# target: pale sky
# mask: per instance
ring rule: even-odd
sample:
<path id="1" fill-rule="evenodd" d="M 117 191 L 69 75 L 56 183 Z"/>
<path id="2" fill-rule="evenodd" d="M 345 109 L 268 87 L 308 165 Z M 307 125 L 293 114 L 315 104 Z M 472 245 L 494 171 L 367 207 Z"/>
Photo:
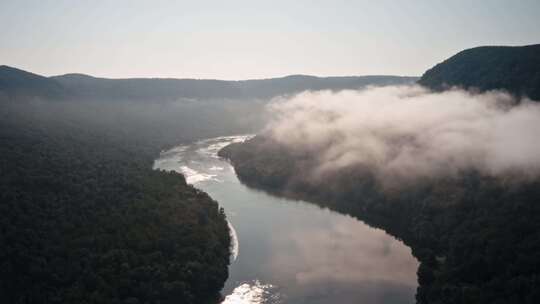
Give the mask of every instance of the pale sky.
<path id="1" fill-rule="evenodd" d="M 47 76 L 75 72 L 110 78 L 155 77 L 232 79 L 265 78 L 296 74 L 306 74 L 323 76 L 383 74 L 402 75 L 421 75 L 426 69 L 463 49 L 483 45 L 520 45 L 540 43 L 540 0 L 514 1 L 446 1 L 442 0 L 392 1 L 315 1 L 294 0 L 284 1 L 233 1 L 50 1 L 0 0 L 0 64 L 13 66 Z"/>

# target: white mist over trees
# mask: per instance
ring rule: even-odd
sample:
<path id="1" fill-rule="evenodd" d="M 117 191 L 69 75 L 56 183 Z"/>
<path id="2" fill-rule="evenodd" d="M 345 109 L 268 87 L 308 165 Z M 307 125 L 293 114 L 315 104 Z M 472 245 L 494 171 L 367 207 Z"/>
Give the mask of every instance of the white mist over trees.
<path id="1" fill-rule="evenodd" d="M 484 174 L 497 176 L 514 173 L 534 177 L 540 173 L 540 104 L 525 99 L 517 100 L 505 93 L 495 91 L 478 94 L 456 89 L 439 93 L 430 92 L 419 86 L 391 86 L 387 87 L 375 87 L 357 91 L 325 92 L 305 92 L 290 98 L 278 99 L 268 107 L 273 117 L 266 130 L 275 140 L 301 153 L 316 154 L 319 164 L 312 173 L 323 173 L 350 166 L 361 166 L 369 169 L 382 181 L 451 176 L 466 170 L 477 170 Z"/>

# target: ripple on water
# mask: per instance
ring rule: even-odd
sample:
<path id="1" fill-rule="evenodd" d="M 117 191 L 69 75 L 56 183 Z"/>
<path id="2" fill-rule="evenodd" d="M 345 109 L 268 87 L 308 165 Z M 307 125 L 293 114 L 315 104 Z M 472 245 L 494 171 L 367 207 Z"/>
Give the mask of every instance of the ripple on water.
<path id="1" fill-rule="evenodd" d="M 283 298 L 281 294 L 276 291 L 276 287 L 271 284 L 262 284 L 259 280 L 255 280 L 250 282 L 245 282 L 236 287 L 230 295 L 226 296 L 222 304 L 278 304 L 283 303 Z"/>
<path id="2" fill-rule="evenodd" d="M 204 181 L 211 180 L 216 180 L 217 175 L 215 174 L 209 174 L 200 172 L 189 167 L 184 165 L 180 167 L 180 170 L 184 175 L 188 184 L 196 184 Z"/>

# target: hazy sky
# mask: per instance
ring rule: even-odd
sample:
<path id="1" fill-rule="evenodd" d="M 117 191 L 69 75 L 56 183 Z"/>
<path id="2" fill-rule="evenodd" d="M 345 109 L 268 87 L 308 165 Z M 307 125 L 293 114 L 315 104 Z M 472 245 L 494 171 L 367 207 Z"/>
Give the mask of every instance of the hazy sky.
<path id="1" fill-rule="evenodd" d="M 281 76 L 289 74 L 338 75 L 390 74 L 405 75 L 420 75 L 429 67 L 462 49 L 482 45 L 519 45 L 540 43 L 540 1 L 470 1 L 419 0 L 415 1 L 306 1 L 300 0 L 278 1 L 203 1 L 22 1 L 0 0 L 0 63 L 47 75 L 77 72 L 106 77 L 173 77 L 239 79 Z"/>

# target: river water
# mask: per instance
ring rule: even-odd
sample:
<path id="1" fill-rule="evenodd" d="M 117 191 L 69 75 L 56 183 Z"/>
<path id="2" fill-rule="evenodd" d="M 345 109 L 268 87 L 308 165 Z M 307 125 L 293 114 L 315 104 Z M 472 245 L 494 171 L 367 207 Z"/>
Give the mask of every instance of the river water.
<path id="1" fill-rule="evenodd" d="M 247 136 L 230 136 L 204 140 L 188 145 L 182 145 L 162 153 L 154 164 L 154 168 L 181 172 L 186 176 L 187 182 L 208 193 L 225 209 L 233 235 L 233 246 L 229 277 L 222 292 L 225 298 L 222 304 L 292 303 L 297 304 L 339 304 L 413 303 L 417 284 L 416 274 L 418 263 L 407 246 L 381 230 L 373 228 L 347 215 L 340 214 L 305 202 L 279 198 L 247 187 L 239 182 L 231 165 L 216 155 L 218 150 L 230 143 L 244 140 Z"/>

